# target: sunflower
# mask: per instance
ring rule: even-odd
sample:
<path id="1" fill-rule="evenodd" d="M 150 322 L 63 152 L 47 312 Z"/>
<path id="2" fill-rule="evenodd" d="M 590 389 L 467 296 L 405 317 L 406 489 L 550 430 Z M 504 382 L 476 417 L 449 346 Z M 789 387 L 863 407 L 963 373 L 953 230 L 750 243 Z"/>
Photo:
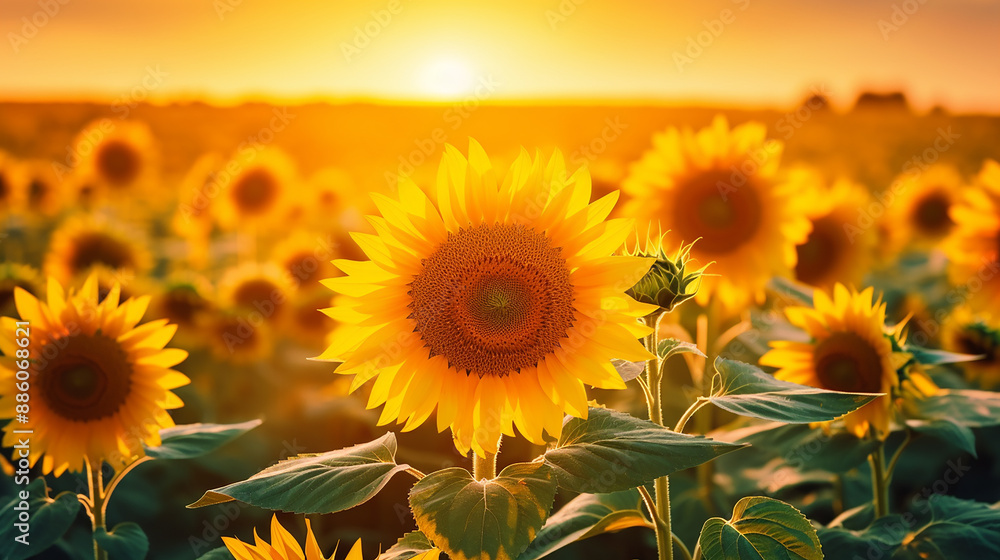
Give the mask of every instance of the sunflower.
<path id="1" fill-rule="evenodd" d="M 950 313 L 943 323 L 941 329 L 941 342 L 944 349 L 953 352 L 984 356 L 980 359 L 961 364 L 966 377 L 970 381 L 974 382 L 984 389 L 995 390 L 1000 386 L 1000 331 L 987 315 L 975 314 L 966 306 L 959 306 Z"/>
<path id="2" fill-rule="evenodd" d="M 249 161 L 243 161 L 238 155 L 226 165 L 227 170 L 234 165 L 239 171 L 230 179 L 223 182 L 218 204 L 213 204 L 213 208 L 217 213 L 221 225 L 231 230 L 244 225 L 267 225 L 276 218 L 285 217 L 281 214 L 287 210 L 288 195 L 295 186 L 296 172 L 294 163 L 285 153 L 275 148 L 269 148 L 255 153 Z"/>
<path id="3" fill-rule="evenodd" d="M 818 288 L 829 289 L 837 282 L 853 285 L 859 285 L 870 266 L 877 242 L 877 230 L 870 228 L 859 228 L 856 223 L 858 210 L 866 206 L 870 198 L 869 191 L 863 187 L 845 180 L 841 180 L 834 183 L 831 187 L 813 191 L 811 196 L 812 203 L 805 213 L 813 225 L 806 241 L 796 247 L 797 258 L 794 270 L 796 280 Z"/>
<path id="4" fill-rule="evenodd" d="M 206 325 L 207 341 L 212 352 L 216 359 L 232 363 L 243 364 L 255 363 L 271 356 L 274 346 L 272 327 L 259 316 L 243 311 L 224 309 L 215 312 Z"/>
<path id="5" fill-rule="evenodd" d="M 379 424 L 397 420 L 408 431 L 423 423 L 437 409 L 437 430 L 451 428 L 457 449 L 495 454 L 501 433 L 513 435 L 512 424 L 531 442 L 544 444 L 543 431 L 557 438 L 564 413 L 586 418 L 587 400 L 584 384 L 602 388 L 625 388 L 610 359 L 643 360 L 649 356 L 637 339 L 650 331 L 635 320 L 655 310 L 655 306 L 637 303 L 623 293 L 649 270 L 652 259 L 612 255 L 633 231 L 632 220 L 604 220 L 616 202 L 617 192 L 590 205 L 590 180 L 585 168 L 567 178 L 561 153 L 546 161 L 523 152 L 502 179 L 479 144 L 471 139 L 468 160 L 453 147 L 447 146 L 439 171 L 435 204 L 409 178 L 399 180 L 399 200 L 372 195 L 383 216 L 369 218 L 378 233 L 353 235 L 371 261 L 334 261 L 348 275 L 323 282 L 342 296 L 326 314 L 341 323 L 321 359 L 344 362 L 335 371 L 355 375 L 353 389 L 375 378 L 368 407 L 384 405 Z"/>
<path id="6" fill-rule="evenodd" d="M 896 252 L 908 248 L 920 250 L 932 249 L 948 236 L 955 224 L 950 215 L 951 208 L 960 200 L 965 184 L 963 178 L 953 167 L 939 164 L 918 173 L 899 176 L 893 184 L 893 190 L 899 193 L 894 203 L 889 205 L 883 218 L 889 251 Z"/>
<path id="7" fill-rule="evenodd" d="M 274 515 L 271 521 L 271 540 L 270 544 L 264 541 L 255 530 L 254 535 L 255 544 L 244 543 L 240 540 L 228 537 L 223 537 L 223 541 L 231 554 L 238 560 L 332 560 L 336 556 L 337 546 L 329 557 L 324 556 L 318 544 L 309 519 L 305 518 L 307 531 L 305 549 L 300 546 L 295 539 L 279 522 Z M 346 557 L 346 560 L 363 560 L 361 540 L 357 540 Z M 409 557 L 413 560 L 437 560 L 440 554 L 437 548 Z"/>
<path id="8" fill-rule="evenodd" d="M 1000 317 L 1000 235 L 1000 162 L 987 160 L 971 188 L 965 190 L 959 202 L 951 207 L 949 215 L 956 225 L 942 245 L 950 263 L 949 276 L 953 284 L 960 287 L 968 305 L 975 309 L 985 311 Z"/>
<path id="9" fill-rule="evenodd" d="M 317 286 L 311 289 L 300 290 L 293 295 L 289 311 L 284 324 L 292 338 L 299 343 L 309 348 L 322 349 L 329 334 L 335 327 L 332 321 L 325 317 L 321 310 L 330 307 L 333 299 L 329 291 L 322 286 Z"/>
<path id="10" fill-rule="evenodd" d="M 52 217 L 62 210 L 66 202 L 61 182 L 53 170 L 50 164 L 40 161 L 27 161 L 22 163 L 16 171 L 16 188 L 22 192 L 18 197 L 22 202 L 26 211 L 37 216 Z"/>
<path id="11" fill-rule="evenodd" d="M 48 252 L 45 259 L 44 272 L 64 284 L 70 283 L 73 279 L 86 274 L 94 267 L 102 266 L 121 275 L 121 279 L 125 280 L 144 273 L 151 267 L 151 256 L 136 239 L 135 235 L 115 228 L 104 222 L 86 218 L 76 218 L 68 221 L 53 233 Z"/>
<path id="12" fill-rule="evenodd" d="M 713 276 L 707 277 L 696 299 L 703 305 L 714 298 L 720 301 L 724 310 L 733 312 L 753 299 L 762 300 L 767 282 L 774 276 L 791 277 L 796 263 L 796 246 L 806 241 L 810 226 L 794 198 L 796 184 L 776 179 L 783 143 L 767 139 L 765 126 L 757 123 L 749 123 L 730 129 L 725 118 L 719 115 L 710 126 L 697 132 L 672 128 L 654 136 L 652 149 L 633 165 L 622 186 L 629 198 L 622 214 L 637 217 L 640 231 L 661 224 L 670 229 L 664 242 L 670 246 L 680 246 L 696 240 L 691 256 L 703 265 L 714 261 Z"/>
<path id="13" fill-rule="evenodd" d="M 339 274 L 339 270 L 334 267 L 331 262 L 333 258 L 364 257 L 358 249 L 355 255 L 339 254 L 343 244 L 337 241 L 330 235 L 309 234 L 301 230 L 297 230 L 274 246 L 272 253 L 272 261 L 278 264 L 300 289 L 308 289 L 319 285 L 319 280 Z M 355 247 L 354 243 L 348 239 L 347 243 Z"/>
<path id="14" fill-rule="evenodd" d="M 43 454 L 42 469 L 45 474 L 81 470 L 85 459 L 94 464 L 107 461 L 117 468 L 144 454 L 143 445 L 159 445 L 159 430 L 174 425 L 167 411 L 184 405 L 171 390 L 189 383 L 188 377 L 172 369 L 187 357 L 186 351 L 165 347 L 176 329 L 165 320 L 156 320 L 137 326 L 146 310 L 148 298 L 131 299 L 120 304 L 117 287 L 99 304 L 96 277 L 91 277 L 78 292 L 71 290 L 67 295 L 60 284 L 53 279 L 48 282 L 47 303 L 20 289 L 15 290 L 16 305 L 21 319 L 30 323 L 30 415 L 27 423 L 7 424 L 2 444 L 8 447 L 17 443 L 16 429 L 33 430 L 29 461 L 33 466 Z M 0 349 L 7 358 L 0 362 L 0 418 L 14 418 L 16 403 L 14 391 L 16 319 L 5 317 L 0 322 L 3 332 Z"/>
<path id="15" fill-rule="evenodd" d="M 91 186 L 98 191 L 90 194 L 99 197 L 106 193 L 125 192 L 144 187 L 157 175 L 156 169 L 158 165 L 154 147 L 153 137 L 148 127 L 143 123 L 127 121 L 110 122 L 107 118 L 87 125 L 74 141 L 74 153 L 85 154 L 78 164 L 77 172 L 91 180 Z"/>
<path id="16" fill-rule="evenodd" d="M 367 226 L 363 216 L 376 211 L 369 197 L 364 195 L 368 192 L 359 187 L 351 176 L 345 171 L 334 168 L 325 168 L 311 175 L 308 181 L 308 189 L 311 195 L 308 203 L 313 225 L 324 230 L 332 221 L 344 227 L 356 230 Z"/>
<path id="17" fill-rule="evenodd" d="M 178 345 L 187 348 L 197 348 L 205 345 L 204 331 L 210 320 L 210 314 L 213 310 L 212 287 L 206 279 L 193 273 L 175 273 L 165 280 L 153 296 L 150 305 L 150 310 L 153 316 L 166 318 L 173 324 L 177 324 L 177 334 L 174 340 Z"/>
<path id="18" fill-rule="evenodd" d="M 0 316 L 17 317 L 14 294 L 17 287 L 36 297 L 42 293 L 43 287 L 42 280 L 37 270 L 27 265 L 8 262 L 0 263 Z"/>
<path id="19" fill-rule="evenodd" d="M 179 202 L 171 222 L 171 227 L 176 234 L 186 239 L 194 236 L 203 237 L 211 233 L 214 223 L 212 212 L 213 203 L 221 191 L 220 174 L 224 167 L 226 160 L 217 154 L 207 154 L 200 157 L 192 166 L 181 181 L 179 189 Z"/>
<path id="20" fill-rule="evenodd" d="M 258 314 L 264 322 L 275 324 L 281 320 L 286 309 L 288 300 L 295 287 L 292 277 L 274 262 L 267 263 L 248 263 L 226 270 L 219 282 L 219 305 L 224 308 L 236 310 L 243 313 Z"/>
<path id="21" fill-rule="evenodd" d="M 888 435 L 893 396 L 900 386 L 897 370 L 908 362 L 910 355 L 896 350 L 901 344 L 901 328 L 887 330 L 885 326 L 885 305 L 880 299 L 873 302 L 873 288 L 868 288 L 861 292 L 850 291 L 841 284 L 835 284 L 832 298 L 819 289 L 814 293 L 814 308 L 792 307 L 786 309 L 786 316 L 792 324 L 806 331 L 810 338 L 809 342 L 773 341 L 769 343 L 772 349 L 760 358 L 760 365 L 778 368 L 775 377 L 790 382 L 838 391 L 886 394 L 844 417 L 846 428 L 859 437 L 872 436 L 882 438 Z"/>

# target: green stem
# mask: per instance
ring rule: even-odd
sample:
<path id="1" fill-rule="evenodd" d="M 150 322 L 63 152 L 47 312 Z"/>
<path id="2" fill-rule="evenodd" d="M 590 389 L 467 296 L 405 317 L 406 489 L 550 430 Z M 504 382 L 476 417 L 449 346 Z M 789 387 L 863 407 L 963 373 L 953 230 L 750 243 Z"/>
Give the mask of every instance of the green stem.
<path id="1" fill-rule="evenodd" d="M 651 314 L 645 318 L 647 325 L 653 329 L 652 333 L 646 337 L 646 347 L 654 356 L 647 361 L 646 372 L 646 379 L 652 401 L 648 403 L 649 420 L 663 427 L 662 398 L 660 385 L 661 379 L 661 364 L 657 352 L 658 332 L 658 325 L 659 319 L 662 315 L 662 311 Z M 659 522 L 655 524 L 658 553 L 659 560 L 673 560 L 673 548 L 671 534 L 671 517 L 669 497 L 669 477 L 662 477 L 654 480 L 654 488 L 656 515 Z"/>
<path id="2" fill-rule="evenodd" d="M 684 543 L 680 539 L 676 534 L 671 533 L 671 535 L 673 542 L 681 551 L 684 556 L 685 560 L 693 560 L 690 552 Z"/>
<path id="3" fill-rule="evenodd" d="M 497 454 L 488 453 L 484 456 L 474 452 L 473 462 L 473 478 L 477 481 L 484 479 L 492 479 L 496 478 L 496 466 Z"/>
<path id="4" fill-rule="evenodd" d="M 87 466 L 91 505 L 90 516 L 92 520 L 93 531 L 95 536 L 98 529 L 105 529 L 105 505 L 107 496 L 104 489 L 103 482 L 102 463 L 100 462 L 95 466 L 91 464 L 89 458 L 86 462 Z M 107 552 L 101 549 L 95 537 L 94 540 L 94 554 L 95 560 L 107 560 Z"/>
<path id="5" fill-rule="evenodd" d="M 883 443 L 869 456 L 872 474 L 872 483 L 873 499 L 876 519 L 886 516 L 889 512 L 889 500 L 887 479 L 885 465 L 885 452 Z"/>
<path id="6" fill-rule="evenodd" d="M 683 433 L 687 423 L 694 414 L 704 406 L 710 402 L 707 397 L 699 397 L 685 412 L 678 421 L 674 430 L 679 433 Z"/>

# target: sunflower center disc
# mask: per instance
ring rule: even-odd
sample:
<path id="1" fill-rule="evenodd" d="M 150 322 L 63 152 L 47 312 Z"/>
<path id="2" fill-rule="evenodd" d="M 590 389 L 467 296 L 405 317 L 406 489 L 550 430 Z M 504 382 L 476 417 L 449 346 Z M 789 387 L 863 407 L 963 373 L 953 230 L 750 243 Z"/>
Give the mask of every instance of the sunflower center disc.
<path id="1" fill-rule="evenodd" d="M 424 260 L 422 269 L 410 285 L 412 317 L 431 356 L 441 355 L 453 366 L 470 374 L 502 376 L 535 365 L 558 346 L 573 323 L 573 291 L 568 268 L 559 248 L 552 246 L 548 237 L 522 225 L 503 224 L 477 226 L 450 234 L 434 253 Z"/>
<path id="2" fill-rule="evenodd" d="M 115 341 L 101 335 L 74 335 L 52 342 L 42 348 L 37 374 L 43 399 L 53 412 L 69 420 L 78 421 L 96 420 L 113 415 L 124 403 L 131 391 L 131 381 L 132 367 L 122 350 Z"/>
<path id="3" fill-rule="evenodd" d="M 835 391 L 877 393 L 882 391 L 882 360 L 877 350 L 871 346 L 871 343 L 855 333 L 844 332 L 833 334 L 821 342 L 815 349 L 814 362 L 818 378 L 823 388 Z"/>
<path id="4" fill-rule="evenodd" d="M 275 177 L 265 169 L 254 169 L 242 177 L 233 188 L 233 199 L 240 210 L 248 214 L 260 214 L 266 212 L 277 197 L 278 187 Z"/>
<path id="5" fill-rule="evenodd" d="M 949 215 L 949 198 L 943 193 L 939 192 L 935 192 L 923 198 L 916 206 L 914 213 L 915 222 L 919 229 L 926 233 L 934 235 L 940 235 L 945 233 L 949 230 L 953 223 Z"/>
<path id="6" fill-rule="evenodd" d="M 70 261 L 72 269 L 78 272 L 86 270 L 95 265 L 104 265 L 113 269 L 128 268 L 134 266 L 129 247 L 120 241 L 108 235 L 98 232 L 84 234 L 77 238 L 74 244 L 75 248 Z"/>
<path id="7" fill-rule="evenodd" d="M 111 141 L 103 146 L 97 158 L 98 167 L 109 182 L 117 186 L 129 184 L 138 177 L 140 169 L 140 160 L 139 155 L 134 148 L 120 141 Z"/>
<path id="8" fill-rule="evenodd" d="M 761 225 L 764 211 L 750 178 L 739 186 L 733 186 L 730 174 L 724 171 L 708 171 L 680 185 L 674 212 L 674 224 L 683 239 L 691 241 L 700 238 L 696 245 L 696 249 L 710 253 L 726 253 L 734 251 L 753 237 Z"/>
<path id="9" fill-rule="evenodd" d="M 825 216 L 813 221 L 813 229 L 805 243 L 797 247 L 797 261 L 795 271 L 797 279 L 806 283 L 814 285 L 819 284 L 828 279 L 839 263 L 843 250 L 842 246 L 847 237 L 841 230 L 837 221 L 831 216 Z"/>

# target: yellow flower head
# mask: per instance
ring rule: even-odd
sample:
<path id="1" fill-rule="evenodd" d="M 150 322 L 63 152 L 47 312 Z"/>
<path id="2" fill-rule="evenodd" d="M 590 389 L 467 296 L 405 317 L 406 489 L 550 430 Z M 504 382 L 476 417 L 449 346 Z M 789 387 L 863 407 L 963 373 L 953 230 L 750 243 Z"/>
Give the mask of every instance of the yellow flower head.
<path id="1" fill-rule="evenodd" d="M 213 211 L 217 212 L 220 224 L 229 229 L 235 229 L 244 225 L 267 226 L 286 211 L 290 192 L 295 188 L 297 173 L 294 162 L 283 152 L 275 148 L 269 148 L 255 153 L 249 157 L 245 157 L 242 153 L 238 154 L 226 165 L 226 169 L 234 167 L 238 170 L 232 177 L 222 181 L 222 191 L 217 204 L 213 201 Z"/>
<path id="2" fill-rule="evenodd" d="M 815 287 L 830 290 L 837 281 L 849 285 L 860 285 L 871 264 L 878 237 L 876 228 L 862 228 L 857 224 L 859 210 L 866 207 L 870 199 L 869 191 L 863 186 L 841 179 L 828 188 L 817 189 L 809 194 L 811 203 L 805 213 L 813 226 L 806 241 L 796 247 L 797 261 L 794 270 L 796 280 Z"/>
<path id="3" fill-rule="evenodd" d="M 719 115 L 710 126 L 696 132 L 671 128 L 653 137 L 653 146 L 632 168 L 622 187 L 630 197 L 623 214 L 637 217 L 640 229 L 661 223 L 670 229 L 665 239 L 667 245 L 676 247 L 697 240 L 690 256 L 699 263 L 715 262 L 696 298 L 702 305 L 716 297 L 729 312 L 738 309 L 753 299 L 762 299 L 767 281 L 774 276 L 791 277 L 796 261 L 796 245 L 804 242 L 809 231 L 809 222 L 794 202 L 795 186 L 777 181 L 777 172 L 783 144 L 766 140 L 766 127 L 757 123 L 749 123 L 730 129 L 725 118 Z"/>
<path id="4" fill-rule="evenodd" d="M 254 538 L 255 544 L 244 543 L 240 540 L 228 537 L 223 537 L 224 544 L 237 560 L 332 560 L 336 557 L 337 546 L 329 557 L 323 555 L 311 526 L 310 519 L 306 519 L 307 532 L 305 550 L 300 546 L 293 536 L 279 523 L 276 516 L 272 516 L 271 525 L 271 542 L 267 543 L 254 531 Z M 346 560 L 363 560 L 361 540 L 359 538 L 346 556 Z M 437 560 L 440 554 L 439 549 L 433 549 L 413 557 L 413 560 Z"/>
<path id="5" fill-rule="evenodd" d="M 14 187 L 20 191 L 16 196 L 28 213 L 35 216 L 52 217 L 59 213 L 66 205 L 66 199 L 62 183 L 53 170 L 50 162 L 42 161 L 25 161 L 18 167 L 13 175 L 16 181 Z"/>
<path id="6" fill-rule="evenodd" d="M 372 195 L 383 216 L 368 218 L 378 233 L 353 235 L 371 261 L 334 261 L 348 275 L 324 282 L 342 296 L 327 314 L 341 323 L 322 359 L 342 362 L 336 372 L 355 375 L 353 389 L 374 378 L 369 407 L 383 406 L 380 425 L 397 419 L 409 431 L 424 422 L 436 409 L 439 432 L 450 427 L 459 451 L 496 452 L 500 434 L 513 435 L 513 425 L 531 442 L 543 444 L 543 431 L 554 437 L 560 434 L 564 412 L 582 418 L 588 413 L 585 384 L 603 388 L 625 388 L 610 359 L 644 360 L 649 356 L 637 339 L 650 331 L 635 321 L 656 307 L 637 303 L 623 293 L 648 271 L 652 259 L 612 255 L 633 231 L 631 220 L 604 220 L 615 204 L 617 192 L 590 205 L 590 178 L 584 169 L 567 178 L 562 157 L 558 152 L 548 162 L 523 152 L 504 175 L 493 167 L 479 143 L 470 140 L 468 159 L 453 147 L 447 145 L 438 174 L 435 202 L 405 177 L 399 183 L 399 200 Z"/>
<path id="7" fill-rule="evenodd" d="M 103 459 L 117 468 L 144 454 L 143 445 L 159 445 L 159 430 L 174 425 L 167 411 L 184 405 L 171 391 L 190 382 L 186 376 L 172 369 L 187 357 L 187 351 L 165 347 L 177 328 L 160 319 L 139 325 L 149 301 L 146 297 L 131 299 L 119 304 L 119 290 L 116 286 L 99 304 L 96 278 L 92 276 L 79 291 L 66 294 L 58 282 L 50 278 L 46 303 L 21 289 L 14 291 L 19 318 L 29 323 L 29 421 L 9 423 L 4 431 L 3 446 L 17 444 L 16 429 L 33 430 L 29 461 L 33 465 L 42 457 L 42 472 L 60 474 L 66 470 L 80 470 L 86 458 L 96 465 Z M 0 321 L 0 350 L 5 356 L 0 363 L 0 418 L 10 419 L 16 416 L 15 375 L 20 369 L 16 363 L 17 318 L 3 317 Z"/>
<path id="8" fill-rule="evenodd" d="M 106 223 L 88 218 L 82 217 L 69 220 L 53 233 L 49 249 L 45 259 L 44 268 L 46 275 L 51 276 L 64 285 L 90 272 L 92 268 L 101 266 L 121 275 L 121 280 L 127 280 L 148 271 L 152 264 L 150 255 L 133 235 L 113 227 Z"/>
<path id="9" fill-rule="evenodd" d="M 844 417 L 845 426 L 859 437 L 870 435 L 883 438 L 888 435 L 893 394 L 900 385 L 897 370 L 908 361 L 909 355 L 896 350 L 900 336 L 900 328 L 888 332 L 885 326 L 886 305 L 880 299 L 873 302 L 873 288 L 868 288 L 861 292 L 850 291 L 841 284 L 835 284 L 832 300 L 825 292 L 818 290 L 814 293 L 814 307 L 790 307 L 785 310 L 789 322 L 805 331 L 811 339 L 807 342 L 785 341 L 770 341 L 771 350 L 761 357 L 760 364 L 777 368 L 776 377 L 790 382 L 838 391 L 887 394 Z"/>
<path id="10" fill-rule="evenodd" d="M 985 311 L 1000 317 L 1000 162 L 987 160 L 971 188 L 965 190 L 960 201 L 952 207 L 949 215 L 956 225 L 943 245 L 950 263 L 949 275 L 953 284 L 961 289 L 967 297 L 966 303 L 975 309 Z"/>
<path id="11" fill-rule="evenodd" d="M 1000 387 L 1000 330 L 988 315 L 976 314 L 967 306 L 959 306 L 952 311 L 942 325 L 941 332 L 942 347 L 946 350 L 958 353 L 984 356 L 981 359 L 960 364 L 968 380 L 976 383 L 981 387 L 988 390 L 995 390 Z"/>
<path id="12" fill-rule="evenodd" d="M 165 318 L 179 327 L 175 340 L 178 345 L 187 348 L 201 348 L 206 342 L 205 331 L 210 321 L 214 305 L 211 286 L 207 280 L 200 276 L 189 273 L 175 273 L 165 280 L 152 297 L 149 309 L 153 316 Z"/>
<path id="13" fill-rule="evenodd" d="M 78 174 L 93 180 L 93 188 L 99 191 L 91 194 L 99 197 L 105 194 L 140 189 L 156 177 L 158 164 L 152 135 L 147 125 L 138 122 L 103 119 L 89 124 L 77 137 L 73 143 L 74 152 L 82 157 L 77 166 Z"/>
<path id="14" fill-rule="evenodd" d="M 922 250 L 931 249 L 947 237 L 955 225 L 950 215 L 951 209 L 961 198 L 965 183 L 961 175 L 953 167 L 939 164 L 920 172 L 903 175 L 897 178 L 892 187 L 895 192 L 899 193 L 895 201 L 887 207 L 883 228 L 888 237 L 888 248 L 890 252 L 897 252 L 907 247 Z"/>
<path id="15" fill-rule="evenodd" d="M 227 270 L 219 282 L 219 303 L 221 307 L 257 316 L 265 322 L 273 325 L 279 322 L 283 317 L 290 297 L 295 288 L 293 280 L 288 273 L 275 263 L 256 263 L 250 262 Z"/>

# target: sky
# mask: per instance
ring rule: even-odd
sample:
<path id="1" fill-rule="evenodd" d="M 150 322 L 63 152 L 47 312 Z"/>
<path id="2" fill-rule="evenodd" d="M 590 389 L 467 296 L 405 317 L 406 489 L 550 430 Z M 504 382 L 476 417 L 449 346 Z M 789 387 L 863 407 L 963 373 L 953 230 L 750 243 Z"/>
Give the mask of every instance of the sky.
<path id="1" fill-rule="evenodd" d="M 812 91 L 824 93 L 837 105 L 849 106 L 860 90 L 904 90 L 918 110 L 940 104 L 962 112 L 1000 113 L 1000 0 L 698 0 L 504 0 L 500 1 L 392 0 L 325 1 L 308 0 L 2 0 L 0 27 L 6 42 L 0 49 L 0 99 L 149 100 L 201 99 L 223 104 L 251 100 L 320 100 L 439 101 L 472 97 L 497 102 L 522 101 L 615 100 L 781 107 L 796 102 Z"/>

